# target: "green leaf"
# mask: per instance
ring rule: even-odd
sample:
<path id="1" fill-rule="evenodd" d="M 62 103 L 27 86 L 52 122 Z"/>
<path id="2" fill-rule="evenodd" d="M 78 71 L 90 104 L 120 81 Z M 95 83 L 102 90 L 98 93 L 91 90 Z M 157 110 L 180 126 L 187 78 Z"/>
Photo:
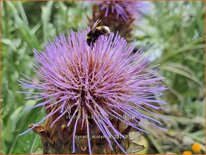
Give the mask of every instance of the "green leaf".
<path id="1" fill-rule="evenodd" d="M 43 41 L 46 42 L 48 38 L 49 31 L 51 31 L 49 25 L 50 20 L 51 16 L 51 13 L 53 5 L 53 1 L 49 1 L 51 2 L 47 2 L 46 6 L 43 6 L 42 9 L 41 19 L 43 28 Z"/>
<path id="2" fill-rule="evenodd" d="M 163 70 L 164 70 L 172 72 L 183 76 L 191 80 L 196 83 L 203 88 L 204 86 L 204 84 L 196 77 L 194 72 L 188 68 L 188 67 L 181 64 L 169 63 L 165 64 L 164 64 L 159 67 Z"/>

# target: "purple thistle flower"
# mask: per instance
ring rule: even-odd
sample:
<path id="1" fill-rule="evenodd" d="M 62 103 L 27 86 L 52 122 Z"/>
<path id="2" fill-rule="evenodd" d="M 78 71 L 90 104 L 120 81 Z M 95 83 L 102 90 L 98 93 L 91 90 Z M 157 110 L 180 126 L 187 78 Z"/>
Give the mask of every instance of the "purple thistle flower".
<path id="1" fill-rule="evenodd" d="M 135 18 L 140 11 L 141 6 L 142 8 L 142 3 L 133 1 L 135 2 L 127 1 L 128 2 L 122 1 L 113 0 L 109 1 L 104 1 L 99 3 L 100 7 L 100 11 L 101 10 L 105 12 L 105 17 L 108 17 L 110 15 L 115 14 L 117 19 L 124 19 L 122 20 L 126 21 L 130 18 Z"/>
<path id="2" fill-rule="evenodd" d="M 21 85 L 26 89 L 36 89 L 43 92 L 24 92 L 33 96 L 29 97 L 41 102 L 36 105 L 26 108 L 31 109 L 38 107 L 53 108 L 45 117 L 45 118 L 23 133 L 27 132 L 54 115 L 58 115 L 52 123 L 51 128 L 63 117 L 67 115 L 71 116 L 66 125 L 69 127 L 73 125 L 72 139 L 73 143 L 73 152 L 75 152 L 75 135 L 79 126 L 86 128 L 86 133 L 88 137 L 88 146 L 90 155 L 92 151 L 90 139 L 91 121 L 97 126 L 107 141 L 112 150 L 111 142 L 114 141 L 120 148 L 122 152 L 126 153 L 125 149 L 121 146 L 115 138 L 115 136 L 125 137 L 112 123 L 111 118 L 121 121 L 139 131 L 144 131 L 140 128 L 146 123 L 156 126 L 162 125 L 159 121 L 142 112 L 142 110 L 150 114 L 154 114 L 148 109 L 159 109 L 164 102 L 160 100 L 156 100 L 154 96 L 160 96 L 165 89 L 161 84 L 162 77 L 158 77 L 156 73 L 153 71 L 153 67 L 149 67 L 149 62 L 147 58 L 143 56 L 140 50 L 133 54 L 134 44 L 127 44 L 126 40 L 118 35 L 111 34 L 108 36 L 100 36 L 92 48 L 87 45 L 86 40 L 87 31 L 77 32 L 77 33 L 70 31 L 67 37 L 61 35 L 56 38 L 54 42 L 49 42 L 45 47 L 43 52 L 34 51 L 36 62 L 34 70 L 40 76 L 40 81 L 36 84 L 32 78 L 28 78 L 20 80 Z M 92 115 L 92 120 L 88 118 Z"/>

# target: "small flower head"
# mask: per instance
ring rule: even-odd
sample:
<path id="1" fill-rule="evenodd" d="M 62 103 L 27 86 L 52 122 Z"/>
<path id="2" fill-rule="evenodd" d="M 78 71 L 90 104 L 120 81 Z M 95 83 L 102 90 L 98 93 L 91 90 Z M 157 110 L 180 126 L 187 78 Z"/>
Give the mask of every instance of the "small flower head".
<path id="1" fill-rule="evenodd" d="M 192 155 L 192 152 L 190 151 L 185 151 L 181 154 L 184 155 Z"/>
<path id="2" fill-rule="evenodd" d="M 136 19 L 140 12 L 140 9 L 142 5 L 140 2 L 131 2 L 133 1 L 128 2 L 112 0 L 113 1 L 108 1 L 96 2 L 96 3 L 93 8 L 93 16 L 91 20 L 90 18 L 90 25 L 93 25 L 95 21 L 99 19 L 101 20 L 103 25 L 109 26 L 113 33 L 118 31 L 121 35 L 125 37 L 129 37 L 131 32 L 133 23 L 135 19 Z"/>
<path id="3" fill-rule="evenodd" d="M 114 1 L 103 1 L 100 5 L 100 10 L 104 12 L 105 13 L 105 17 L 106 17 L 110 16 L 115 15 L 117 19 L 123 20 L 126 21 L 130 18 L 134 18 L 138 13 L 138 6 L 137 4 L 139 3 L 134 2 L 130 2 L 116 1 L 112 0 Z"/>
<path id="4" fill-rule="evenodd" d="M 155 96 L 160 96 L 165 88 L 161 84 L 162 78 L 156 74 L 152 67 L 149 67 L 149 62 L 147 58 L 143 57 L 142 53 L 138 50 L 135 54 L 131 54 L 134 48 L 133 44 L 127 44 L 126 40 L 112 33 L 108 36 L 103 36 L 99 37 L 92 48 L 87 44 L 86 39 L 87 31 L 82 32 L 69 32 L 68 36 L 61 35 L 56 38 L 54 42 L 50 42 L 45 46 L 45 50 L 41 52 L 34 51 L 36 62 L 35 72 L 39 75 L 40 81 L 36 84 L 33 79 L 21 80 L 22 86 L 27 89 L 36 89 L 42 92 L 26 92 L 32 94 L 31 98 L 37 99 L 40 103 L 29 108 L 41 107 L 45 107 L 47 111 L 46 117 L 41 121 L 37 123 L 34 127 L 47 119 L 52 118 L 51 128 L 54 128 L 55 124 L 59 122 L 64 118 L 64 123 L 70 130 L 71 135 L 68 135 L 73 143 L 73 152 L 75 152 L 75 135 L 88 135 L 88 152 L 92 154 L 91 137 L 94 127 L 104 136 L 111 149 L 113 148 L 113 141 L 120 148 L 122 152 L 126 153 L 124 147 L 114 138 L 117 136 L 125 138 L 117 123 L 119 121 L 139 131 L 143 131 L 140 127 L 148 123 L 155 126 L 162 125 L 159 121 L 141 111 L 155 115 L 148 109 L 159 109 L 164 102 L 155 99 Z"/>
<path id="5" fill-rule="evenodd" d="M 201 145 L 198 143 L 194 143 L 192 146 L 192 150 L 195 152 L 200 152 L 201 150 Z"/>

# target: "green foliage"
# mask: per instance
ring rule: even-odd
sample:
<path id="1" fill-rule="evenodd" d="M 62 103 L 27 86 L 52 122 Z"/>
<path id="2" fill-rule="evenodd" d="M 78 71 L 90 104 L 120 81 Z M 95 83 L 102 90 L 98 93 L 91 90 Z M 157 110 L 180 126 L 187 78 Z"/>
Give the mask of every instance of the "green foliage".
<path id="1" fill-rule="evenodd" d="M 151 59 L 155 65 L 159 65 L 158 69 L 165 78 L 165 83 L 169 89 L 165 93 L 164 98 L 168 103 L 166 111 L 163 111 L 163 116 L 169 120 L 164 122 L 168 129 L 167 133 L 164 134 L 151 131 L 152 134 L 148 134 L 148 139 L 154 148 L 149 150 L 152 154 L 157 151 L 160 153 L 170 152 L 177 153 L 181 153 L 186 149 L 191 149 L 191 145 L 193 142 L 205 143 L 204 138 L 204 119 L 205 115 L 204 108 L 204 64 L 205 41 L 204 34 L 204 21 L 205 15 L 204 6 L 204 2 L 198 1 L 200 2 L 154 2 L 154 8 L 150 13 L 145 15 L 140 24 L 136 25 L 137 43 L 138 46 L 143 46 L 147 55 L 151 56 Z"/>
<path id="2" fill-rule="evenodd" d="M 204 38 L 204 2 L 197 2 L 158 2 L 154 3 L 154 8 L 149 14 L 145 15 L 143 20 L 147 25 L 142 24 L 138 24 L 136 28 L 137 32 L 143 34 L 136 37 L 138 41 L 138 46 L 146 46 L 146 50 L 148 55 L 154 55 L 153 61 L 154 60 L 153 64 L 160 64 L 159 69 L 166 79 L 166 83 L 169 88 L 166 98 L 169 102 L 175 104 L 180 104 L 178 103 L 184 104 L 185 100 L 189 97 L 198 98 L 196 97 L 202 98 L 204 95 L 203 91 L 204 87 L 204 49 L 205 45 Z"/>
<path id="3" fill-rule="evenodd" d="M 158 68 L 160 72 L 165 78 L 165 83 L 169 89 L 164 93 L 164 98 L 168 103 L 166 110 L 162 111 L 163 116 L 170 120 L 164 122 L 165 126 L 169 129 L 165 132 L 160 132 L 151 129 L 150 134 L 145 135 L 150 144 L 149 153 L 164 153 L 168 152 L 181 153 L 183 150 L 191 148 L 189 146 L 194 142 L 198 142 L 204 145 L 204 119 L 205 115 L 204 108 L 204 50 L 205 46 L 204 33 L 204 2 L 155 2 L 151 3 L 154 8 L 147 13 L 141 16 L 134 29 L 137 46 L 142 47 L 146 53 L 151 58 L 153 65 L 159 64 Z M 18 79 L 22 77 L 21 73 L 36 77 L 32 69 L 34 59 L 32 50 L 35 48 L 41 50 L 46 41 L 61 33 L 66 33 L 71 29 L 75 30 L 86 28 L 88 24 L 88 16 L 92 15 L 91 3 L 87 2 L 26 2 L 11 2 L 7 1 L 2 3 L 2 45 L 3 71 L 2 84 L 2 95 L 3 99 L 2 108 L 2 123 L 3 129 L 2 133 L 3 145 L 3 153 L 38 153 L 42 150 L 39 136 L 31 132 L 19 137 L 18 135 L 27 129 L 29 124 L 36 122 L 42 118 L 44 114 L 44 110 L 39 108 L 29 111 L 23 110 L 26 106 L 36 104 L 35 100 L 25 100 L 25 95 L 18 93 L 21 89 L 18 83 Z"/>

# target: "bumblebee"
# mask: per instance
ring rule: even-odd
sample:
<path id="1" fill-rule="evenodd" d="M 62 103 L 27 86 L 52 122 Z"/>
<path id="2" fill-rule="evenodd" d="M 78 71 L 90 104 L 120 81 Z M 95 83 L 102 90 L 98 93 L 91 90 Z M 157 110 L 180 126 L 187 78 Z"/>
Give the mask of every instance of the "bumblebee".
<path id="1" fill-rule="evenodd" d="M 92 27 L 88 34 L 87 33 L 86 41 L 89 46 L 93 47 L 93 46 L 95 42 L 98 38 L 99 36 L 103 35 L 108 36 L 110 34 L 110 30 L 109 27 L 105 26 L 98 26 L 98 25 L 101 21 L 99 20 L 98 19 Z"/>

